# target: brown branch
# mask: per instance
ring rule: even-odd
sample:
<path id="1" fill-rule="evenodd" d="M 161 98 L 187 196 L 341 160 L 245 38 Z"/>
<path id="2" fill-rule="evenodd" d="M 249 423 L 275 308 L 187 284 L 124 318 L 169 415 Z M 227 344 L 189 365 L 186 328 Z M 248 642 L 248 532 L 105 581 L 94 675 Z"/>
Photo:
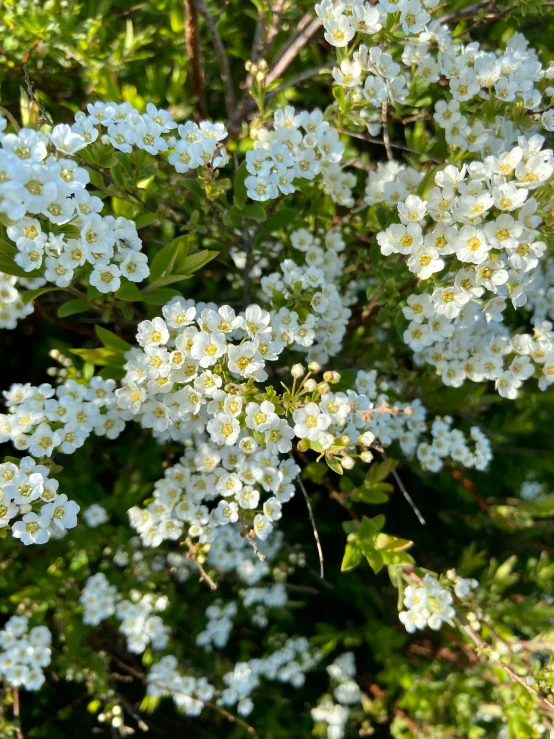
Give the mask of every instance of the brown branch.
<path id="1" fill-rule="evenodd" d="M 24 735 L 21 728 L 20 721 L 20 711 L 19 690 L 16 686 L 12 689 L 13 707 L 13 713 L 15 721 L 15 731 L 17 739 L 24 739 Z"/>
<path id="2" fill-rule="evenodd" d="M 206 118 L 206 99 L 204 90 L 200 56 L 200 50 L 198 28 L 198 13 L 194 0 L 183 0 L 184 24 L 184 30 L 186 49 L 191 65 L 191 80 L 192 92 L 196 99 L 194 107 L 194 117 L 197 122 Z"/>
<path id="3" fill-rule="evenodd" d="M 329 64 L 323 64 L 306 71 L 284 82 L 276 88 L 267 92 L 267 97 L 273 96 L 284 90 L 299 84 L 318 75 L 322 70 L 327 68 Z"/>
<path id="4" fill-rule="evenodd" d="M 526 680 L 515 672 L 515 670 L 500 659 L 496 659 L 493 661 L 501 667 L 508 675 L 512 681 L 519 684 L 527 690 L 530 694 L 534 696 L 543 707 L 550 712 L 554 712 L 554 703 L 550 698 L 543 696 L 532 686 L 527 684 Z M 491 649 L 491 646 L 476 632 L 470 626 L 463 617 L 458 614 L 458 619 L 461 629 L 480 650 L 487 649 Z"/>
<path id="5" fill-rule="evenodd" d="M 336 129 L 338 134 L 347 135 L 360 140 L 380 145 L 384 145 L 384 142 L 379 138 L 360 133 L 338 129 Z M 420 156 L 425 156 L 428 160 L 437 164 L 442 163 L 435 158 L 424 152 L 413 149 L 405 145 L 392 142 L 390 142 L 390 147 Z"/>
<path id="6" fill-rule="evenodd" d="M 207 573 L 202 565 L 198 560 L 194 551 L 194 547 L 189 542 L 188 547 L 188 552 L 186 556 L 197 568 L 199 571 L 201 576 L 200 578 L 200 582 L 205 581 L 213 591 L 218 589 L 218 585 Z"/>
<path id="7" fill-rule="evenodd" d="M 268 74 L 266 81 L 266 85 L 270 84 L 282 75 L 294 60 L 302 49 L 306 46 L 311 39 L 321 27 L 321 23 L 318 18 L 314 18 L 286 49 L 274 64 Z"/>
<path id="8" fill-rule="evenodd" d="M 315 18 L 308 12 L 301 19 L 293 33 L 285 43 L 278 51 L 266 78 L 264 84 L 268 86 L 283 74 L 299 53 L 315 34 L 321 26 L 319 19 Z M 227 128 L 230 133 L 235 133 L 240 129 L 242 121 L 246 119 L 248 115 L 256 109 L 256 103 L 249 94 L 248 77 L 247 80 L 247 89 L 235 111 L 228 121 Z M 282 84 L 279 89 L 285 89 Z"/>
<path id="9" fill-rule="evenodd" d="M 236 106 L 234 90 L 228 55 L 214 20 L 206 4 L 205 0 L 191 0 L 195 3 L 198 10 L 202 15 L 204 19 L 214 47 L 214 50 L 219 62 L 221 77 L 223 85 L 225 101 L 227 113 L 227 117 L 230 118 L 234 111 Z"/>

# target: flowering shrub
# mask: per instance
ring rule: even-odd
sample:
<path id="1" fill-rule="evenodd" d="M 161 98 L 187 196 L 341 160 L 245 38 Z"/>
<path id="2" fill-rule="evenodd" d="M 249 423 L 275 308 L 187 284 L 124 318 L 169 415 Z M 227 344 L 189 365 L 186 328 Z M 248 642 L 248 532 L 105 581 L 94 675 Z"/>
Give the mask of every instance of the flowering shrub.
<path id="1" fill-rule="evenodd" d="M 554 346 L 553 178 L 554 70 L 549 57 L 550 3 L 447 5 L 425 0 L 238 4 L 150 0 L 133 8 L 116 0 L 96 10 L 65 0 L 6 4 L 4 30 L 0 32 L 0 323 L 3 352 L 0 483 L 1 582 L 0 695 L 2 736 L 130 735 L 139 732 L 206 737 L 391 736 L 397 739 L 538 739 L 554 728 L 551 549 Z"/>

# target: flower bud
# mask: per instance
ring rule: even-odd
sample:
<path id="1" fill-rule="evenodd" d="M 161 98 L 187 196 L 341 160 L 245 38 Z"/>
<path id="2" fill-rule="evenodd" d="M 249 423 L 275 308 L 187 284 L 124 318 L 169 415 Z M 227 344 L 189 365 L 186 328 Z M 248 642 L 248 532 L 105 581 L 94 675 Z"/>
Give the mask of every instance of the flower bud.
<path id="1" fill-rule="evenodd" d="M 308 366 L 308 370 L 312 373 L 316 373 L 320 372 L 321 368 L 320 364 L 319 363 L 314 361 L 315 362 L 310 362 Z"/>
<path id="2" fill-rule="evenodd" d="M 355 459 L 349 456 L 346 456 L 341 458 L 341 464 L 343 468 L 347 470 L 351 470 L 355 465 Z"/>
<path id="3" fill-rule="evenodd" d="M 292 376 L 296 379 L 303 377 L 305 373 L 305 369 L 302 364 L 296 364 L 292 366 L 291 371 Z"/>
<path id="4" fill-rule="evenodd" d="M 341 378 L 341 374 L 336 371 L 326 371 L 323 376 L 323 379 L 327 382 L 331 384 L 335 384 L 339 382 Z"/>
<path id="5" fill-rule="evenodd" d="M 322 394 L 322 395 L 327 393 L 330 392 L 330 387 L 329 383 L 325 382 L 319 382 L 317 386 L 318 391 Z"/>
<path id="6" fill-rule="evenodd" d="M 370 463 L 373 459 L 373 455 L 370 451 L 366 450 L 361 453 L 360 457 L 362 462 L 366 463 Z"/>
<path id="7" fill-rule="evenodd" d="M 317 385 L 317 382 L 313 379 L 309 378 L 304 384 L 304 389 L 308 392 L 312 392 L 316 389 Z"/>

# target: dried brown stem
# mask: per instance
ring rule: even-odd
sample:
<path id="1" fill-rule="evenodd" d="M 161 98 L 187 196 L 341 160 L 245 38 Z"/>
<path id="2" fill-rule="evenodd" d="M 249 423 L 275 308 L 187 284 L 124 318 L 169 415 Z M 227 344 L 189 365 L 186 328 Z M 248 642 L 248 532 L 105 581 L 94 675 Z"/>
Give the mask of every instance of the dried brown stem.
<path id="1" fill-rule="evenodd" d="M 197 122 L 206 118 L 206 101 L 201 64 L 198 24 L 198 14 L 196 5 L 194 0 L 183 0 L 184 24 L 184 29 L 186 48 L 187 54 L 190 60 L 191 70 L 191 80 L 192 92 L 196 99 L 194 110 L 194 116 Z"/>
<path id="2" fill-rule="evenodd" d="M 196 5 L 198 11 L 203 17 L 209 32 L 219 64 L 224 93 L 227 115 L 229 119 L 235 110 L 236 105 L 233 84 L 228 55 L 218 30 L 217 25 L 208 8 L 205 0 L 192 0 Z"/>

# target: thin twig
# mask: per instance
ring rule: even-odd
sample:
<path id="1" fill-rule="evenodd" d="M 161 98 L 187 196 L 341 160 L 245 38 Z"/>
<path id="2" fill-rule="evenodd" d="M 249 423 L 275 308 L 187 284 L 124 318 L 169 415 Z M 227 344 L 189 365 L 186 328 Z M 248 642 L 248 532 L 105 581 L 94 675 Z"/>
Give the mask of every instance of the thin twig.
<path id="1" fill-rule="evenodd" d="M 273 96 L 284 90 L 297 85 L 316 76 L 324 69 L 328 68 L 329 64 L 323 64 L 306 71 L 284 82 L 276 88 L 267 92 L 266 96 L 269 97 Z"/>
<path id="2" fill-rule="evenodd" d="M 198 28 L 198 14 L 196 5 L 194 0 L 183 0 L 184 24 L 184 30 L 186 47 L 186 51 L 189 57 L 191 65 L 191 80 L 192 92 L 196 99 L 194 110 L 194 115 L 197 122 L 206 118 L 206 99 L 205 95 L 200 57 L 200 50 Z"/>
<path id="3" fill-rule="evenodd" d="M 357 139 L 371 143 L 377 144 L 382 146 L 385 143 L 380 138 L 374 137 L 364 134 L 350 131 L 346 131 L 339 129 L 334 129 L 340 134 L 350 136 Z M 391 147 L 420 156 L 426 156 L 429 161 L 439 164 L 440 161 L 424 152 L 413 149 L 405 145 L 393 142 L 389 142 Z"/>
<path id="4" fill-rule="evenodd" d="M 4 115 L 10 122 L 14 128 L 16 133 L 18 133 L 20 129 L 20 127 L 17 121 L 13 115 L 5 108 L 1 106 L 0 107 L 0 114 Z"/>
<path id="5" fill-rule="evenodd" d="M 298 475 L 297 478 L 298 482 L 306 503 L 312 528 L 318 554 L 320 566 L 320 575 L 321 579 L 324 579 L 324 559 L 323 552 L 313 512 L 308 494 L 300 475 Z"/>
<path id="6" fill-rule="evenodd" d="M 207 6 L 205 0 L 193 0 L 198 10 L 203 16 L 214 47 L 214 50 L 219 62 L 221 77 L 223 85 L 227 115 L 228 119 L 232 115 L 236 108 L 235 96 L 228 55 L 218 30 L 217 25 L 209 11 Z"/>
<path id="7" fill-rule="evenodd" d="M 407 501 L 414 512 L 419 521 L 421 525 L 425 526 L 426 522 L 424 518 L 413 500 L 408 492 L 396 470 L 393 467 L 392 472 L 393 476 L 399 487 L 403 495 Z M 387 455 L 382 447 L 376 447 L 386 461 Z"/>
<path id="8" fill-rule="evenodd" d="M 290 45 L 282 55 L 275 63 L 269 72 L 266 81 L 266 85 L 270 84 L 281 76 L 295 59 L 299 53 L 308 43 L 315 34 L 321 27 L 321 23 L 318 18 L 314 18 Z"/>
<path id="9" fill-rule="evenodd" d="M 38 99 L 34 91 L 34 87 L 29 75 L 28 68 L 25 62 L 23 62 L 22 66 L 24 74 L 24 78 L 26 85 L 27 89 L 27 93 L 29 97 L 37 106 L 41 115 L 41 118 L 39 122 L 49 123 L 47 124 L 53 125 L 53 122 L 50 116 L 47 112 L 42 104 Z"/>
<path id="10" fill-rule="evenodd" d="M 190 543 L 188 546 L 188 552 L 186 556 L 197 568 L 201 575 L 200 582 L 206 581 L 209 586 L 212 590 L 218 590 L 218 585 L 207 573 L 202 565 L 198 560 L 194 551 L 194 547 Z"/>
<path id="11" fill-rule="evenodd" d="M 521 685 L 538 700 L 541 705 L 550 712 L 554 712 L 554 703 L 547 697 L 543 696 L 532 686 L 527 683 L 524 677 L 519 676 L 512 667 L 499 659 L 493 661 L 507 672 L 511 680 Z M 474 631 L 464 618 L 458 614 L 458 619 L 461 629 L 474 643 L 480 650 L 487 649 L 491 649 L 490 645 L 482 639 L 478 633 Z"/>
<path id="12" fill-rule="evenodd" d="M 146 675 L 138 670 L 128 665 L 114 654 L 110 652 L 110 657 L 123 669 L 146 685 L 152 685 L 166 691 L 171 694 L 186 695 L 190 698 L 190 696 L 172 688 L 162 683 L 148 679 Z M 200 701 L 206 707 L 216 711 L 230 722 L 235 723 L 243 728 L 254 739 L 258 739 L 257 733 L 253 726 L 249 725 L 247 722 L 223 708 L 211 702 L 195 696 L 195 699 Z"/>
<path id="13" fill-rule="evenodd" d="M 391 148 L 389 135 L 388 128 L 388 101 L 386 100 L 382 103 L 381 110 L 382 130 L 383 142 L 386 152 L 388 160 L 392 161 L 394 157 Z"/>

